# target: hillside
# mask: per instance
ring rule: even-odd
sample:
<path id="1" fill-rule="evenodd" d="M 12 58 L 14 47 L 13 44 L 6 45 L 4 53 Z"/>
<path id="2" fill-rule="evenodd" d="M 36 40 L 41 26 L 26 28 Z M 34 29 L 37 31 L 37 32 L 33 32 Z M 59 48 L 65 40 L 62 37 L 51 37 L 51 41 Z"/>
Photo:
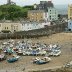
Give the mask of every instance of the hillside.
<path id="1" fill-rule="evenodd" d="M 29 10 L 33 9 L 33 6 L 28 6 L 22 7 L 15 5 L 1 5 L 0 8 L 0 20 L 4 19 L 11 20 L 18 20 L 22 18 L 26 18 L 27 16 L 28 9 Z"/>

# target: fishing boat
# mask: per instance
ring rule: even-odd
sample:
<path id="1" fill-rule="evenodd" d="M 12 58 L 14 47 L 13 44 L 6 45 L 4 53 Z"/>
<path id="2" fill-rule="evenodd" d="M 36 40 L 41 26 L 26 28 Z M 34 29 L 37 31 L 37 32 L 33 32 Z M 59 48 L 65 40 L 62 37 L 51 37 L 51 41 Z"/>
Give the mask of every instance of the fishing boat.
<path id="1" fill-rule="evenodd" d="M 42 58 L 42 59 L 38 57 L 38 58 L 33 59 L 33 63 L 39 64 L 37 65 L 45 64 L 51 61 L 51 58 L 47 57 Z"/>
<path id="2" fill-rule="evenodd" d="M 40 60 L 35 62 L 37 63 L 35 64 L 38 64 L 39 65 L 48 63 L 48 61 Z"/>
<path id="3" fill-rule="evenodd" d="M 3 54 L 1 54 L 0 57 L 0 61 L 2 61 L 6 59 L 6 56 Z"/>
<path id="4" fill-rule="evenodd" d="M 18 58 L 14 57 L 7 60 L 10 64 L 11 63 L 18 61 Z"/>
<path id="5" fill-rule="evenodd" d="M 35 63 L 41 59 L 38 57 L 37 57 L 33 59 L 33 63 Z"/>

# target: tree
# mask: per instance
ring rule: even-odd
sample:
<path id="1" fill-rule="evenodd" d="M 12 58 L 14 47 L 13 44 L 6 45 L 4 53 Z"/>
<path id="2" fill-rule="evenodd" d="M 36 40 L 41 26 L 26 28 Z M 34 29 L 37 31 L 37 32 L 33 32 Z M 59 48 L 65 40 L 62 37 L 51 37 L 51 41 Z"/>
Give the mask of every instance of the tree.
<path id="1" fill-rule="evenodd" d="M 27 18 L 27 14 L 28 10 L 32 10 L 33 8 L 33 6 L 28 6 L 22 7 L 15 5 L 1 5 L 0 8 L 0 20 L 4 18 L 8 20 L 12 20 L 16 19 L 16 20 L 20 18 Z"/>

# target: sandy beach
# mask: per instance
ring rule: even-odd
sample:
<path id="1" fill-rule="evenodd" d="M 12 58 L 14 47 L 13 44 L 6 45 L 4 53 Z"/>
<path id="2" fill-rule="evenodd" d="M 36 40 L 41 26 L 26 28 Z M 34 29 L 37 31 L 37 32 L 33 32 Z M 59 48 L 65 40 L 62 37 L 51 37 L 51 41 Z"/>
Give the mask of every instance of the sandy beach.
<path id="1" fill-rule="evenodd" d="M 27 39 L 30 40 L 33 42 L 39 42 L 49 44 L 59 44 L 61 47 L 62 54 L 58 57 L 51 57 L 52 61 L 46 64 L 42 65 L 37 65 L 32 63 L 32 58 L 36 57 L 34 56 L 23 56 L 19 59 L 20 60 L 14 63 L 8 63 L 7 60 L 0 62 L 0 72 L 26 72 L 33 69 L 35 70 L 35 69 L 39 70 L 42 69 L 49 68 L 57 66 L 62 66 L 66 63 L 72 60 L 72 33 L 57 33 L 59 34 L 54 34 L 50 36 L 46 37 L 41 37 L 37 39 L 35 38 Z M 7 41 L 5 40 L 0 40 L 3 41 Z M 40 57 L 42 57 L 41 55 Z"/>

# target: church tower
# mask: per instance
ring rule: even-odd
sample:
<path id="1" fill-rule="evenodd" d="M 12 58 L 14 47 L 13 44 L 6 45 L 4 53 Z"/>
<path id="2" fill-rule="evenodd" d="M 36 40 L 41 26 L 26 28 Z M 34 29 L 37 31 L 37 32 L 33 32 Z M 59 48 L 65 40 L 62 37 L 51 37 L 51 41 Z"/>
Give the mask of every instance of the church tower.
<path id="1" fill-rule="evenodd" d="M 11 0 L 7 0 L 7 4 L 11 4 Z"/>

